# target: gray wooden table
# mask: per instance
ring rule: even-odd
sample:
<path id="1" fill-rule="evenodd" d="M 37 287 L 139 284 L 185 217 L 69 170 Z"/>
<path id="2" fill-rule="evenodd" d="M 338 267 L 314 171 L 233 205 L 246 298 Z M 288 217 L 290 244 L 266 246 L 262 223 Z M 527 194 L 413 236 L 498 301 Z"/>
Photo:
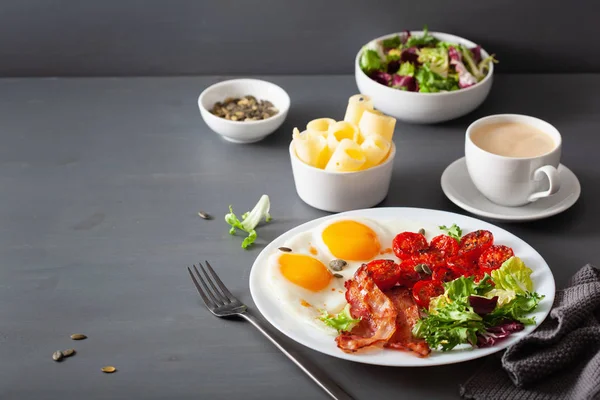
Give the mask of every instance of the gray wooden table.
<path id="1" fill-rule="evenodd" d="M 210 259 L 232 291 L 252 306 L 248 285 L 250 266 L 264 244 L 292 227 L 325 214 L 302 203 L 295 193 L 287 151 L 292 129 L 319 115 L 342 118 L 347 98 L 357 91 L 352 76 L 266 77 L 287 89 L 293 102 L 289 116 L 281 130 L 256 145 L 234 145 L 223 141 L 207 128 L 198 113 L 196 99 L 202 89 L 220 78 L 46 79 L 0 79 L 0 399 L 288 399 L 327 398 L 303 374 L 248 324 L 217 320 L 203 308 L 184 268 L 201 259 Z M 463 132 L 469 123 L 480 116 L 505 112 L 525 113 L 549 120 L 564 136 L 563 162 L 579 176 L 583 195 L 573 209 L 549 219 L 527 224 L 499 224 L 534 246 L 550 264 L 560 288 L 583 263 L 600 263 L 598 202 L 600 198 L 598 151 L 600 147 L 600 75 L 499 75 L 488 100 L 477 112 L 453 122 L 432 126 L 397 125 L 395 140 L 398 148 L 391 191 L 383 205 L 431 208 L 463 213 L 442 194 L 439 179 L 446 165 L 463 155 Z M 364 366 L 322 355 L 291 342 L 288 346 L 318 363 L 358 399 L 429 398 L 458 398 L 458 385 L 476 370 L 482 360 L 451 366 L 411 369 Z M 264 192 L 271 195 L 273 222 L 260 230 L 258 245 L 246 252 L 240 248 L 240 238 L 230 237 L 222 217 L 231 203 L 240 214 L 250 208 Z M 58 365 L 50 359 L 53 351 L 75 346 L 79 354 Z M 69 334 L 83 332 L 90 338 L 80 342 L 70 341 Z M 119 371 L 112 375 L 101 374 L 100 367 L 113 364 Z M 196 215 L 202 209 L 217 218 L 207 222 Z"/>

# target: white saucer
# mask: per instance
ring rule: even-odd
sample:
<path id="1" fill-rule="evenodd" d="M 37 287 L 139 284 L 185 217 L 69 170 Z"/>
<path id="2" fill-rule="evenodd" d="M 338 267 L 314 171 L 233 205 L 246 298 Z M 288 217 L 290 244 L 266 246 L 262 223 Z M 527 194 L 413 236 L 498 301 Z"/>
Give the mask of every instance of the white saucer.
<path id="1" fill-rule="evenodd" d="M 565 211 L 577 201 L 581 193 L 581 186 L 575 174 L 561 163 L 558 168 L 561 184 L 560 190 L 554 195 L 520 207 L 509 207 L 497 205 L 483 196 L 472 183 L 467 170 L 465 158 L 463 157 L 450 164 L 443 173 L 441 179 L 441 184 L 444 194 L 456 205 L 473 214 L 498 220 L 513 221 L 530 221 L 549 217 Z"/>

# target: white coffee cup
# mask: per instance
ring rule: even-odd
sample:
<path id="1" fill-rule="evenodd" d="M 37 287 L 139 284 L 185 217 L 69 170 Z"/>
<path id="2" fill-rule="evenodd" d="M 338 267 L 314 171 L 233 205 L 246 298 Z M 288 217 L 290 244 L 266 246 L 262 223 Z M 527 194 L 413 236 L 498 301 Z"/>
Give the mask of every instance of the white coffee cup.
<path id="1" fill-rule="evenodd" d="M 550 124 L 537 118 L 518 114 L 502 114 L 485 117 L 475 121 L 467 128 L 465 144 L 465 155 L 468 172 L 474 184 L 481 193 L 492 202 L 505 206 L 521 206 L 556 193 L 560 187 L 560 181 L 557 169 L 560 163 L 562 139 L 560 134 L 556 128 Z M 503 156 L 491 153 L 480 148 L 472 140 L 472 134 L 479 128 L 487 124 L 508 122 L 527 124 L 544 132 L 553 139 L 555 146 L 550 152 L 537 156 L 524 158 Z"/>

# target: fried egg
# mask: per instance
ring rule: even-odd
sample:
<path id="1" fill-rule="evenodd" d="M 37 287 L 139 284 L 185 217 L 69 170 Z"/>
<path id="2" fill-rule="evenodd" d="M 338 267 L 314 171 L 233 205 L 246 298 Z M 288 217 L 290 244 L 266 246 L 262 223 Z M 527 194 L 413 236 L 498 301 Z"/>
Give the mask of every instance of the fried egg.
<path id="1" fill-rule="evenodd" d="M 304 320 L 315 323 L 322 310 L 341 310 L 345 304 L 345 296 L 344 279 L 333 276 L 335 272 L 330 270 L 329 265 L 330 258 L 320 251 L 314 245 L 311 232 L 305 232 L 294 237 L 284 243 L 284 247 L 291 248 L 292 252 L 277 251 L 269 257 L 269 275 L 268 280 L 274 294 L 282 304 L 285 309 Z"/>

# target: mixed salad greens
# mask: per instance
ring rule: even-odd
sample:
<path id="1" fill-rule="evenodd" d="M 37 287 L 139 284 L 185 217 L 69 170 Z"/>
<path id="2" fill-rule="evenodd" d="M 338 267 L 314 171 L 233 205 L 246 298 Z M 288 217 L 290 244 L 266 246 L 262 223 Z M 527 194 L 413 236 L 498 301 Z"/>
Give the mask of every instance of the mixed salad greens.
<path id="1" fill-rule="evenodd" d="M 482 60 L 481 47 L 477 46 L 470 49 L 463 45 L 441 41 L 431 35 L 425 26 L 422 36 L 414 36 L 409 31 L 381 41 L 374 41 L 365 46 L 359 60 L 360 68 L 372 79 L 384 85 L 401 90 L 425 93 L 431 93 L 449 91 L 454 91 L 472 86 L 484 79 L 489 71 L 490 63 L 498 63 L 493 54 Z"/>
<path id="2" fill-rule="evenodd" d="M 491 346 L 512 333 L 524 329 L 524 325 L 535 324 L 534 318 L 525 316 L 534 310 L 543 297 L 533 291 L 533 283 L 530 277 L 532 270 L 527 267 L 520 258 L 514 256 L 504 262 L 500 268 L 491 272 L 491 276 L 487 274 L 479 282 L 475 282 L 475 277 L 461 277 L 449 282 L 444 283 L 445 293 L 432 299 L 424 317 L 417 322 L 413 329 L 414 336 L 425 340 L 432 349 L 439 348 L 443 351 L 450 350 L 461 344 L 469 344 L 475 347 L 486 347 Z"/>

